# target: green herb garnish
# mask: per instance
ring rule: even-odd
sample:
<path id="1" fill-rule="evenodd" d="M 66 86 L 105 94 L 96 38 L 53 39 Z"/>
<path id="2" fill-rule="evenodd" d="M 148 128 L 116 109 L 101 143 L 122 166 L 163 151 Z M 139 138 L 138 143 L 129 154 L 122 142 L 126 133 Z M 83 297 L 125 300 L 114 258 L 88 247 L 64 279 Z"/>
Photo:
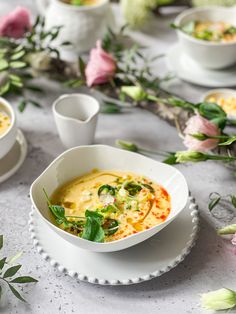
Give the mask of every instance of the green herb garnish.
<path id="1" fill-rule="evenodd" d="M 98 196 L 104 195 L 108 195 L 106 194 L 114 196 L 116 193 L 116 189 L 113 187 L 107 184 L 103 185 L 98 189 Z"/>
<path id="2" fill-rule="evenodd" d="M 20 269 L 22 265 L 18 264 L 19 265 L 11 266 L 11 265 L 15 260 L 21 256 L 21 253 L 19 253 L 15 256 L 10 258 L 4 257 L 0 259 L 0 282 L 3 281 L 6 283 L 11 291 L 15 296 L 15 297 L 24 302 L 26 302 L 26 301 L 16 289 L 13 284 L 15 284 L 35 283 L 39 281 L 33 278 L 34 277 L 26 276 L 21 276 L 13 278 Z M 0 251 L 3 247 L 3 235 L 0 235 Z M 2 289 L 0 284 L 0 300 L 1 302 Z"/>

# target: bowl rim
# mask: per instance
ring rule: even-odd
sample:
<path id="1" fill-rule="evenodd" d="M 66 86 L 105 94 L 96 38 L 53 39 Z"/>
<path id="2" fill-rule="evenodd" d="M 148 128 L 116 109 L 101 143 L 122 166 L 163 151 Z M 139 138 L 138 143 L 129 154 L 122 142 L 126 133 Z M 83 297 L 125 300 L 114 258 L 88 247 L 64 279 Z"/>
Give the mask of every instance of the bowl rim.
<path id="1" fill-rule="evenodd" d="M 61 0 L 54 0 L 55 3 L 59 6 L 64 9 L 75 10 L 79 12 L 90 11 L 101 8 L 106 5 L 109 4 L 109 0 L 99 0 L 99 2 L 97 4 L 89 6 L 90 5 L 80 6 L 79 6 L 62 2 Z"/>
<path id="2" fill-rule="evenodd" d="M 47 223 L 54 228 L 56 228 L 65 235 L 70 237 L 74 239 L 76 238 L 91 244 L 98 247 L 102 247 L 109 246 L 119 243 L 136 236 L 152 230 L 155 228 L 160 226 L 164 224 L 168 221 L 170 222 L 175 219 L 178 215 L 185 207 L 187 203 L 189 195 L 189 188 L 186 180 L 183 174 L 177 169 L 172 166 L 158 161 L 142 155 L 147 161 L 149 160 L 154 161 L 159 164 L 165 167 L 169 168 L 173 168 L 183 180 L 185 187 L 186 192 L 184 206 L 170 219 L 170 214 L 165 221 L 146 230 L 144 230 L 121 239 L 110 242 L 96 242 L 80 238 L 60 228 L 44 217 L 41 212 L 36 205 L 34 201 L 33 194 L 33 190 L 34 186 L 40 179 L 59 159 L 63 157 L 70 152 L 74 150 L 90 148 L 93 147 L 94 149 L 99 148 L 107 148 L 121 151 L 121 152 L 130 154 L 137 157 L 139 154 L 129 151 L 118 148 L 112 146 L 100 144 L 94 145 L 87 145 L 74 147 L 65 151 L 53 160 L 49 165 L 34 181 L 31 185 L 30 190 L 30 198 L 33 206 L 39 214 L 42 219 Z"/>
<path id="3" fill-rule="evenodd" d="M 97 99 L 94 97 L 90 95 L 88 95 L 84 93 L 74 93 L 70 94 L 64 94 L 60 96 L 53 102 L 52 109 L 54 115 L 59 117 L 61 119 L 68 121 L 73 121 L 80 124 L 86 124 L 90 122 L 95 116 L 97 116 L 100 110 L 100 105 Z M 67 98 L 71 98 L 75 97 L 79 98 L 80 97 L 89 99 L 93 101 L 97 108 L 95 109 L 93 114 L 92 114 L 85 120 L 80 120 L 76 118 L 70 117 L 67 116 L 62 114 L 58 111 L 57 106 L 59 103 L 61 101 Z"/>
<path id="4" fill-rule="evenodd" d="M 214 88 L 216 89 L 211 89 L 206 92 L 201 96 L 201 100 L 206 100 L 206 98 L 213 94 L 219 93 L 220 94 L 228 93 L 229 94 L 235 95 L 236 98 L 236 90 L 228 88 Z"/>
<path id="5" fill-rule="evenodd" d="M 215 5 L 213 6 L 209 6 L 193 8 L 190 8 L 182 12 L 175 18 L 174 23 L 179 27 L 181 23 L 183 18 L 195 12 L 210 11 L 216 10 L 223 11 L 227 11 L 231 13 L 232 9 L 234 9 L 235 11 L 235 16 L 236 14 L 236 6 L 235 7 L 223 7 Z M 190 41 L 194 43 L 200 44 L 204 46 L 214 47 L 218 47 L 227 46 L 225 47 L 232 46 L 236 46 L 236 41 L 230 42 L 222 42 L 216 43 L 218 42 L 205 41 L 201 39 L 197 39 L 190 35 L 189 35 L 181 30 L 177 29 L 177 33 Z"/>
<path id="6" fill-rule="evenodd" d="M 16 116 L 14 111 L 10 103 L 11 102 L 8 102 L 5 98 L 1 97 L 0 98 L 0 104 L 1 104 L 6 107 L 8 107 L 6 108 L 10 111 L 11 117 L 10 116 L 11 120 L 11 124 L 9 128 L 8 128 L 6 132 L 1 135 L 0 136 L 0 140 L 1 140 L 7 136 L 15 126 L 16 120 Z"/>

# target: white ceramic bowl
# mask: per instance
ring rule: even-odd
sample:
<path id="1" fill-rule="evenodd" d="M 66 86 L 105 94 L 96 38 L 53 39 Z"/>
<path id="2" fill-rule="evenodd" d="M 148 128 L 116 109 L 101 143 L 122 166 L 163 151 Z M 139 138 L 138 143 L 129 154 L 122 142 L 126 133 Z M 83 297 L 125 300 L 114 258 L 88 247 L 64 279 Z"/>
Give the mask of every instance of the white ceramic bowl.
<path id="1" fill-rule="evenodd" d="M 14 144 L 16 140 L 17 130 L 16 121 L 16 117 L 13 109 L 8 101 L 1 97 L 0 98 L 0 111 L 3 111 L 10 116 L 11 122 L 11 124 L 7 131 L 4 134 L 0 135 L 0 159 L 2 159 L 10 150 Z"/>
<path id="2" fill-rule="evenodd" d="M 220 69 L 228 67 L 236 62 L 236 42 L 226 43 L 218 43 L 201 40 L 195 38 L 187 34 L 180 30 L 177 30 L 178 37 L 181 45 L 182 51 L 201 66 L 205 68 L 214 69 Z M 178 26 L 183 26 L 184 24 L 193 20 L 210 21 L 220 21 L 227 22 L 235 26 L 236 24 L 236 7 L 229 8 L 214 6 L 209 7 L 195 8 L 186 10 L 177 16 L 175 23 Z"/>
<path id="3" fill-rule="evenodd" d="M 212 89 L 203 94 L 200 100 L 201 101 L 206 101 L 211 97 L 215 97 L 217 99 L 222 97 L 225 98 L 233 97 L 236 98 L 236 90 L 232 89 Z M 236 119 L 236 114 L 227 114 L 228 118 L 231 119 Z"/>
<path id="4" fill-rule="evenodd" d="M 98 145 L 92 146 L 80 146 L 66 151 L 53 161 L 49 166 L 34 182 L 31 187 L 30 193 L 32 202 L 34 207 L 44 221 L 59 235 L 67 241 L 81 248 L 92 251 L 101 252 L 109 252 L 122 250 L 137 244 L 149 238 L 157 233 L 175 219 L 184 208 L 187 202 L 188 196 L 188 187 L 185 178 L 177 169 L 173 167 L 132 152 L 122 150 L 108 146 Z M 59 228 L 51 222 L 49 210 L 47 206 L 43 190 L 44 187 L 50 196 L 56 188 L 57 188 L 66 182 L 91 171 L 94 168 L 110 170 L 114 170 L 129 171 L 141 174 L 150 178 L 156 182 L 161 184 L 169 193 L 171 197 L 171 211 L 166 221 L 149 229 L 130 236 L 126 238 L 112 242 L 106 243 L 97 243 L 82 239 Z M 173 242 L 175 237 L 173 233 Z"/>

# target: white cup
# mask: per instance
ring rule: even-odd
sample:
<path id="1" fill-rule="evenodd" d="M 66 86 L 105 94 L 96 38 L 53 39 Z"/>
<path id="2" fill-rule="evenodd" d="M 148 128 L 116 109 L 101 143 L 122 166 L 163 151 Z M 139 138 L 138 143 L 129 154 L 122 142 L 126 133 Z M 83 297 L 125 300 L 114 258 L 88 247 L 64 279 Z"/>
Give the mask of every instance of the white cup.
<path id="1" fill-rule="evenodd" d="M 61 140 L 63 144 L 66 148 L 71 148 L 76 146 L 85 145 L 89 145 L 93 143 L 94 139 L 97 122 L 98 115 L 100 107 L 98 101 L 93 97 L 89 96 L 85 94 L 70 94 L 61 96 L 53 103 L 53 113 L 59 135 Z"/>
<path id="2" fill-rule="evenodd" d="M 6 113 L 10 118 L 11 123 L 9 128 L 8 128 L 6 132 L 1 135 L 0 136 L 0 163 L 1 161 L 1 160 L 10 150 L 13 146 L 16 140 L 17 132 L 16 119 L 14 111 L 12 107 L 8 101 L 1 97 L 0 98 L 0 111 L 2 111 Z"/>

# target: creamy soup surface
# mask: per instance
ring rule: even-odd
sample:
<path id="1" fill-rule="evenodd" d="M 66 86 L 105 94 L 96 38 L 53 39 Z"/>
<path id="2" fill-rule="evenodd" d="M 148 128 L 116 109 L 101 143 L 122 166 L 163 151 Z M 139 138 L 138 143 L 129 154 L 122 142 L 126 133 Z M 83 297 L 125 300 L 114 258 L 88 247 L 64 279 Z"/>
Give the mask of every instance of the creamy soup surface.
<path id="1" fill-rule="evenodd" d="M 7 131 L 9 128 L 11 124 L 11 122 L 10 118 L 5 112 L 0 110 L 0 136 L 4 135 Z"/>
<path id="2" fill-rule="evenodd" d="M 185 32 L 194 37 L 198 39 L 215 42 L 229 42 L 236 41 L 236 26 L 233 25 L 222 21 L 213 22 L 211 21 L 191 21 L 183 25 L 181 29 Z"/>
<path id="3" fill-rule="evenodd" d="M 103 241 L 108 242 L 121 239 L 136 233 L 150 228 L 164 222 L 167 218 L 171 210 L 171 203 L 170 196 L 166 190 L 160 185 L 145 177 L 133 173 L 114 171 L 100 171 L 96 170 L 88 174 L 79 177 L 56 190 L 51 197 L 51 204 L 62 206 L 65 210 L 65 215 L 70 222 L 79 222 L 81 225 L 81 229 L 75 228 L 59 222 L 59 227 L 79 236 L 83 236 L 85 221 L 72 217 L 85 217 L 87 210 L 98 213 L 101 217 L 101 226 L 104 231 L 104 237 Z"/>

